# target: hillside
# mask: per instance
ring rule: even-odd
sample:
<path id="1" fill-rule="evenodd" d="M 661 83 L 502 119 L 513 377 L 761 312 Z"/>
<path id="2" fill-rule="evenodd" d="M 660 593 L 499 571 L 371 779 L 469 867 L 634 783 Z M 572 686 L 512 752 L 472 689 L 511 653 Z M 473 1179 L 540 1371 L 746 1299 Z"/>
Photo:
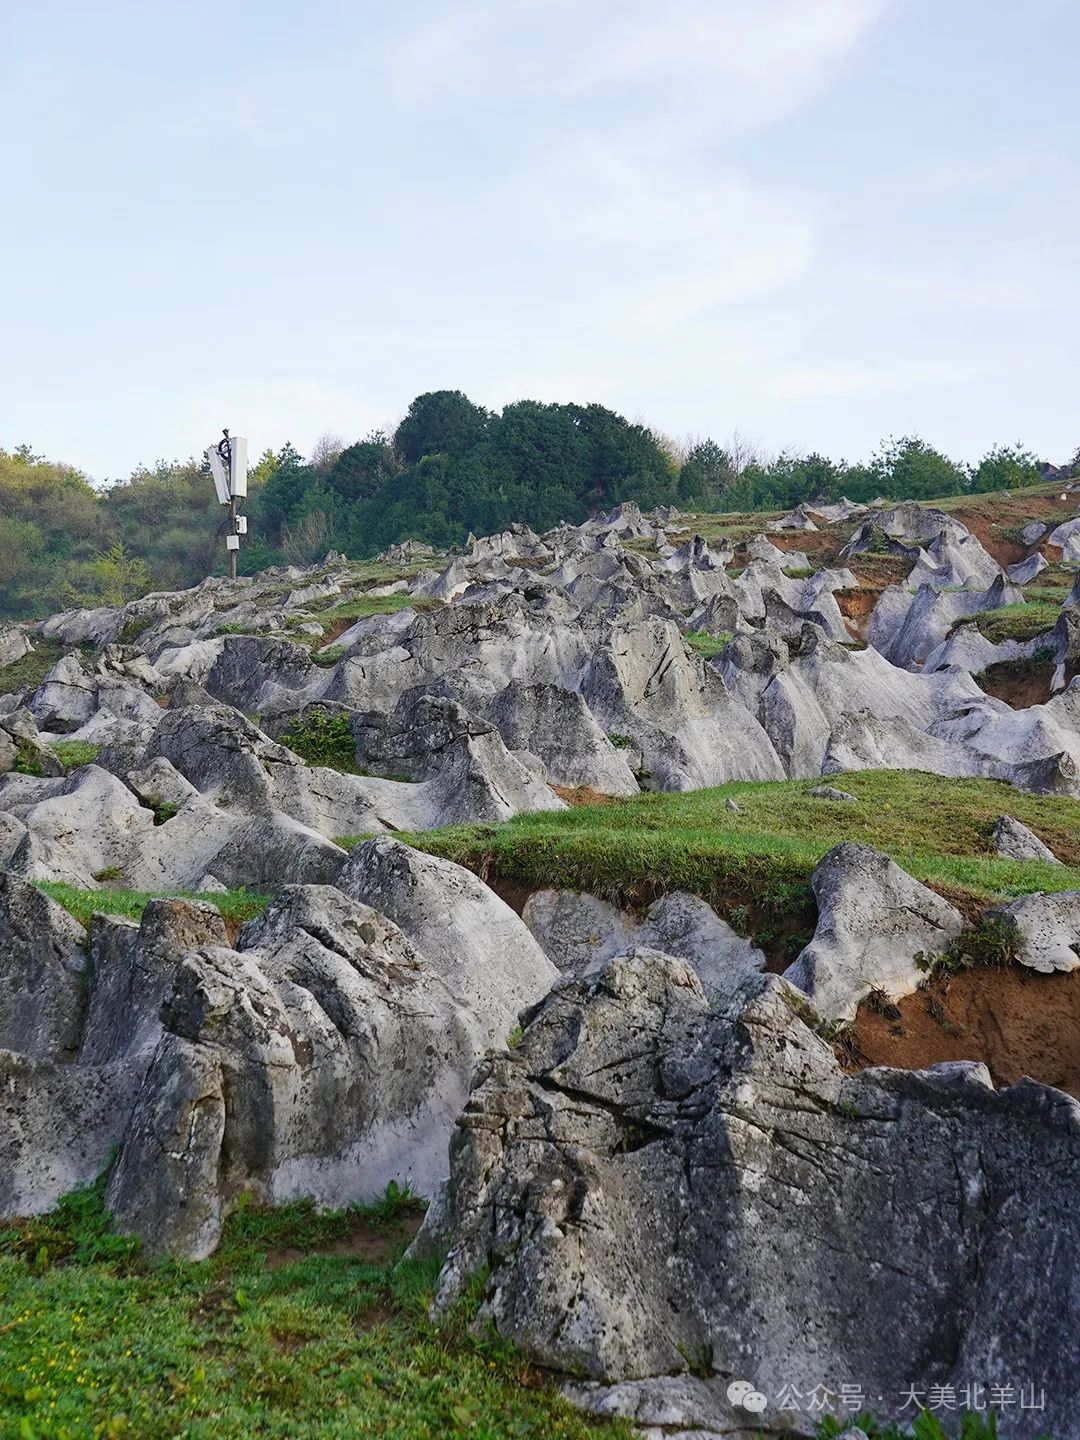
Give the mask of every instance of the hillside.
<path id="1" fill-rule="evenodd" d="M 984 493 L 889 501 L 838 494 L 784 509 L 689 513 L 665 494 L 650 512 L 628 499 L 577 523 L 513 524 L 447 550 L 412 540 L 359 560 L 332 549 L 317 561 L 68 609 L 0 629 L 0 1276 L 1 1421 L 23 1435 L 629 1435 L 631 1423 L 706 1435 L 778 1432 L 783 1386 L 832 1390 L 798 1433 L 834 1435 L 856 1412 L 839 1387 L 858 1378 L 866 1434 L 908 1434 L 901 1387 L 916 1374 L 941 1387 L 1022 1379 L 1045 1399 L 1007 1416 L 1015 1440 L 1070 1433 L 1070 1304 L 1052 1275 L 1080 1248 L 1072 1195 L 1080 1170 L 1080 582 L 1080 489 L 1070 477 Z M 761 1406 L 732 1395 L 752 1359 Z"/>

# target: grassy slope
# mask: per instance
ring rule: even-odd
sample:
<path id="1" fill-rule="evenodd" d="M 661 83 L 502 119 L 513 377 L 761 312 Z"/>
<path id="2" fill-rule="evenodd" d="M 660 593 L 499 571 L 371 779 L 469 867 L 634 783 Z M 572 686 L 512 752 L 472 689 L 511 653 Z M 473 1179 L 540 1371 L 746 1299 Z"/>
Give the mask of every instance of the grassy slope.
<path id="1" fill-rule="evenodd" d="M 793 886 L 803 888 L 816 861 L 841 839 L 858 840 L 883 850 L 917 878 L 980 899 L 1044 890 L 1080 889 L 1080 801 L 1020 794 L 1002 781 L 946 779 L 918 772 L 869 770 L 818 781 L 737 783 L 684 794 L 648 794 L 617 804 L 523 815 L 501 825 L 459 826 L 407 837 L 418 847 L 524 883 L 569 885 L 608 895 L 681 888 L 700 894 L 728 913 L 741 903 L 785 903 Z M 1024 822 L 1071 865 L 1004 860 L 992 854 L 989 837 L 993 821 L 1004 812 Z M 808 798 L 810 788 L 825 782 L 858 796 L 858 804 Z M 737 813 L 724 808 L 729 797 L 740 807 Z"/>
<path id="2" fill-rule="evenodd" d="M 241 1210 L 229 1223 L 221 1250 L 208 1262 L 143 1263 L 133 1243 L 111 1235 L 101 1209 L 100 1186 L 68 1198 L 54 1217 L 0 1229 L 0 1435 L 36 1440 L 137 1439 L 252 1440 L 256 1437 L 333 1440 L 376 1434 L 398 1440 L 461 1434 L 484 1440 L 518 1436 L 547 1440 L 581 1440 L 594 1435 L 626 1440 L 626 1427 L 592 1425 L 559 1399 L 551 1379 L 535 1371 L 494 1337 L 472 1337 L 467 1304 L 439 1328 L 425 1314 L 436 1266 L 410 1263 L 393 1272 L 389 1264 L 406 1242 L 392 1203 L 367 1212 L 317 1214 L 303 1204 L 275 1211 Z M 350 1239 L 366 1242 L 349 1254 Z"/>
<path id="3" fill-rule="evenodd" d="M 258 914 L 268 903 L 268 896 L 242 888 L 220 893 L 195 894 L 191 892 L 145 892 L 114 888 L 88 890 L 53 882 L 38 882 L 38 887 L 61 905 L 85 926 L 89 925 L 92 914 L 98 912 L 138 920 L 150 899 L 177 895 L 206 901 L 217 906 L 226 920 L 241 922 Z"/>
<path id="4" fill-rule="evenodd" d="M 46 640 L 33 640 L 34 649 L 13 663 L 0 669 L 0 695 L 7 695 L 26 688 L 35 688 L 41 684 L 48 672 L 67 650 L 59 642 Z"/>

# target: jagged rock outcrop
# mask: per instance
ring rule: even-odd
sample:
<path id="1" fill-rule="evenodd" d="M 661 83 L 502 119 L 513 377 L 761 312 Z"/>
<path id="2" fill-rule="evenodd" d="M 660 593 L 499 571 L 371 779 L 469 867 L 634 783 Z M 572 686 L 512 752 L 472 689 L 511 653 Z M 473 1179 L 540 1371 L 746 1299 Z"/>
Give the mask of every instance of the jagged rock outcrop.
<path id="1" fill-rule="evenodd" d="M 672 892 L 654 902 L 641 919 L 593 895 L 565 889 L 538 891 L 531 895 L 523 908 L 522 918 L 560 972 L 579 978 L 595 970 L 613 956 L 638 948 L 651 949 L 678 957 L 692 966 L 712 1004 L 725 1003 L 749 977 L 763 970 L 766 958 L 755 945 L 737 934 L 703 899 L 685 892 Z"/>
<path id="2" fill-rule="evenodd" d="M 1010 1413 L 1010 1434 L 1025 1440 L 1047 1432 L 1071 1434 L 1072 1331 L 1080 1308 L 1080 1286 L 1073 1282 L 1080 1242 L 1073 1195 L 1080 1173 L 1080 1106 L 1061 1092 L 1027 1081 L 995 1094 L 984 1066 L 959 1062 L 916 1073 L 877 1068 L 845 1077 L 831 1050 L 801 1019 L 794 993 L 782 980 L 763 976 L 728 1012 L 712 1009 L 688 964 L 641 950 L 555 991 L 532 1017 L 516 1050 L 486 1059 L 451 1143 L 451 1183 L 420 1244 L 450 1238 L 436 1303 L 445 1308 L 477 1272 L 484 1272 L 480 1315 L 536 1363 L 576 1375 L 570 1396 L 591 1409 L 661 1419 L 666 1431 L 753 1434 L 790 1425 L 783 1396 L 827 1386 L 837 1410 L 840 1386 L 856 1375 L 880 1423 L 902 1418 L 909 1387 L 1034 1383 L 1047 1408 Z M 760 1414 L 736 1410 L 726 1395 L 734 1379 L 748 1379 L 767 1402 Z"/>
<path id="3" fill-rule="evenodd" d="M 327 1205 L 374 1200 L 393 1179 L 429 1194 L 446 1171 L 446 1138 L 467 1091 L 472 1066 L 488 1042 L 497 1006 L 470 1008 L 393 922 L 330 886 L 286 887 L 263 915 L 243 928 L 236 951 L 220 945 L 191 950 L 181 959 L 162 1011 L 164 1030 L 147 1072 L 109 1184 L 107 1200 L 123 1227 L 138 1234 L 150 1249 L 203 1257 L 215 1249 L 224 1217 L 242 1193 L 273 1204 L 308 1195 Z M 491 966 L 491 994 L 500 996 L 499 966 Z"/>
<path id="4" fill-rule="evenodd" d="M 445 859 L 429 855 L 392 840 L 379 838 L 356 847 L 335 883 L 346 894 L 366 904 L 392 920 L 437 969 L 437 973 L 461 1003 L 484 1015 L 492 1041 L 501 1041 L 517 1022 L 519 1011 L 541 998 L 559 974 L 521 919 L 475 875 Z"/>
<path id="5" fill-rule="evenodd" d="M 0 1215 L 27 1215 L 50 1209 L 62 1195 L 97 1178 L 123 1135 L 161 1028 L 157 1011 L 180 954 L 191 945 L 226 942 L 224 924 L 218 911 L 197 902 L 174 900 L 151 901 L 139 926 L 96 915 L 89 936 L 70 916 L 37 890 L 14 877 L 5 875 L 0 883 L 0 911 L 6 942 L 0 946 L 0 992 L 6 995 L 0 1053 Z"/>
<path id="6" fill-rule="evenodd" d="M 952 906 L 901 869 L 886 856 L 866 845 L 845 841 L 829 851 L 815 867 L 810 881 L 819 910 L 814 936 L 785 973 L 785 978 L 808 996 L 815 1010 L 826 1020 L 853 1018 L 859 1002 L 874 989 L 894 1000 L 915 990 L 923 976 L 918 960 L 928 961 L 943 952 L 963 929 L 963 916 Z"/>

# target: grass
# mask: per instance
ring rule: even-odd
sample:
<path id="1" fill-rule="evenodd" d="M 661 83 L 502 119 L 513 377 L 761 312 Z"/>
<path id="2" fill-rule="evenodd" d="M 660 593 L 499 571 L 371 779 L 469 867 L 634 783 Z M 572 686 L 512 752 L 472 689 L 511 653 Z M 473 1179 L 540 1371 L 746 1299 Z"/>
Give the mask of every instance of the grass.
<path id="1" fill-rule="evenodd" d="M 13 663 L 0 669 L 0 695 L 7 695 L 23 689 L 37 688 L 43 681 L 48 672 L 67 651 L 66 647 L 56 641 L 44 640 L 31 640 L 35 648 Z"/>
<path id="2" fill-rule="evenodd" d="M 81 741 L 66 741 L 58 740 L 50 742 L 50 747 L 66 769 L 73 770 L 93 762 L 102 748 L 99 744 Z"/>
<path id="3" fill-rule="evenodd" d="M 684 635 L 685 641 L 704 658 L 711 658 L 720 653 L 730 641 L 732 637 L 730 633 L 725 632 L 718 635 L 713 635 L 706 632 L 692 631 Z"/>
<path id="4" fill-rule="evenodd" d="M 403 1250 L 419 1207 L 409 1192 L 392 1185 L 375 1206 L 321 1212 L 305 1201 L 269 1210 L 243 1203 L 226 1224 L 222 1245 L 211 1261 L 147 1263 L 134 1240 L 116 1234 L 103 1204 L 104 1179 L 64 1198 L 49 1216 L 0 1224 L 0 1424 L 4 1435 L 26 1440 L 345 1440 L 364 1435 L 413 1440 L 460 1436 L 478 1440 L 631 1440 L 627 1422 L 598 1422 L 575 1411 L 558 1396 L 555 1377 L 539 1370 L 490 1330 L 478 1333 L 474 1323 L 479 1284 L 438 1324 L 427 1313 L 439 1262 L 394 1261 Z M 880 1428 L 869 1415 L 821 1420 L 818 1440 L 835 1440 L 847 1423 L 858 1423 L 870 1440 L 945 1440 L 937 1415 L 926 1410 L 908 1427 Z M 962 1440 L 996 1440 L 994 1413 L 956 1415 Z"/>
<path id="5" fill-rule="evenodd" d="M 1028 641 L 1051 630 L 1057 622 L 1061 605 L 1041 600 L 1006 605 L 996 609 L 982 610 L 960 618 L 952 626 L 953 631 L 965 624 L 974 624 L 983 636 L 992 642 L 999 643 L 1007 640 Z"/>
<path id="6" fill-rule="evenodd" d="M 89 890 L 54 882 L 37 882 L 37 887 L 52 898 L 84 925 L 88 926 L 94 911 L 139 920 L 149 900 L 161 898 L 188 898 L 206 901 L 216 906 L 224 918 L 238 923 L 252 918 L 265 908 L 269 897 L 242 887 L 225 892 L 204 893 L 186 892 L 146 892 L 123 889 Z"/>
<path id="7" fill-rule="evenodd" d="M 477 1440 L 584 1440 L 593 1436 L 630 1440 L 627 1425 L 593 1423 L 558 1398 L 554 1383 L 492 1334 L 471 1334 L 476 1299 L 467 1299 L 439 1326 L 426 1315 L 437 1264 L 390 1265 L 408 1238 L 403 1222 L 416 1203 L 399 1190 L 371 1209 L 320 1213 L 304 1202 L 268 1212 L 245 1206 L 228 1222 L 222 1246 L 211 1261 L 147 1264 L 133 1243 L 113 1233 L 102 1207 L 102 1183 L 65 1199 L 51 1217 L 0 1228 L 0 1434 L 32 1440 L 173 1440 L 339 1440 L 367 1434 L 405 1440 L 462 1435 Z M 339 1253 L 319 1253 L 336 1243 Z"/>
<path id="8" fill-rule="evenodd" d="M 887 853 L 911 874 L 950 893 L 981 901 L 1027 893 L 1080 888 L 1080 801 L 1021 794 L 1006 783 L 989 780 L 955 780 L 913 771 L 864 771 L 828 778 L 857 797 L 859 804 L 813 799 L 807 794 L 816 782 L 740 782 L 690 793 L 651 793 L 609 805 L 521 815 L 500 825 L 457 826 L 403 837 L 416 847 L 528 885 L 573 887 L 632 902 L 679 888 L 700 895 L 730 917 L 735 910 L 799 908 L 809 897 L 807 881 L 817 860 L 842 839 L 864 842 Z M 1009 860 L 993 854 L 990 836 L 994 820 L 1005 812 L 1032 828 L 1067 864 Z M 738 812 L 725 809 L 727 798 L 737 799 Z"/>
<path id="9" fill-rule="evenodd" d="M 422 611 L 437 609 L 443 604 L 440 600 L 430 597 L 415 598 L 404 591 L 393 595 L 375 596 L 362 594 L 316 612 L 320 623 L 344 620 L 354 621 L 376 615 L 391 614 L 406 608 Z"/>

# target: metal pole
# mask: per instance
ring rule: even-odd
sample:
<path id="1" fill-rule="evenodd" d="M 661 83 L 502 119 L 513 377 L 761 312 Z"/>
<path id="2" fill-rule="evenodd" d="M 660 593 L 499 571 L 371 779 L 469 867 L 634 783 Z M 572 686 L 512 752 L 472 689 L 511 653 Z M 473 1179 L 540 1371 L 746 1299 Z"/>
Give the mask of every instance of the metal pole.
<path id="1" fill-rule="evenodd" d="M 236 534 L 237 499 L 234 495 L 230 500 L 229 508 L 230 524 L 230 534 Z M 229 550 L 230 566 L 230 579 L 234 582 L 237 578 L 237 564 L 238 552 L 235 548 Z"/>

